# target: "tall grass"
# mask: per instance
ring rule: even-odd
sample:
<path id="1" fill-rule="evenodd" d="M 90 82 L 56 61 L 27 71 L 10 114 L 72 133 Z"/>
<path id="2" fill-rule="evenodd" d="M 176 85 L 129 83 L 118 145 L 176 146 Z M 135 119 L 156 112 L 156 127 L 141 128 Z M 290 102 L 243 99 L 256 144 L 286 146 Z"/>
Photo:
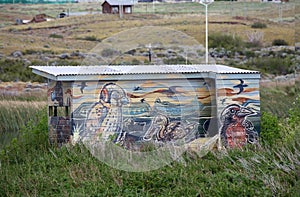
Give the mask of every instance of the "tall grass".
<path id="1" fill-rule="evenodd" d="M 0 101 L 0 132 L 15 132 L 19 131 L 21 127 L 25 125 L 28 121 L 36 122 L 38 121 L 38 117 L 36 117 L 36 113 L 42 108 L 46 106 L 46 102 L 42 101 L 43 102 L 39 102 L 15 101 Z"/>
<path id="2" fill-rule="evenodd" d="M 47 102 L 43 101 L 18 101 L 0 100 L 0 149 L 8 143 L 13 138 L 18 136 L 19 132 L 20 129 L 26 125 L 29 121 L 35 124 L 39 121 L 39 117 L 36 115 L 39 111 L 43 110 L 44 113 L 46 113 L 45 107 Z"/>
<path id="3" fill-rule="evenodd" d="M 25 196 L 112 196 L 282 196 L 296 196 L 300 190 L 299 183 L 300 150 L 299 144 L 275 148 L 264 146 L 260 148 L 248 147 L 242 150 L 230 150 L 225 153 L 219 152 L 212 152 L 201 158 L 196 153 L 186 153 L 181 159 L 157 170 L 145 172 L 128 172 L 115 169 L 108 166 L 94 158 L 85 147 L 79 144 L 73 147 L 65 146 L 60 149 L 47 143 L 47 135 L 46 118 L 43 118 L 42 123 L 35 127 L 31 126 L 23 132 L 22 139 L 14 140 L 10 147 L 2 151 L 0 155 L 0 192 L 6 196 L 15 196 L 21 194 Z"/>
<path id="4" fill-rule="evenodd" d="M 40 120 L 36 123 L 31 122 L 21 129 L 19 138 L 15 138 L 7 147 L 0 152 L 0 193 L 5 196 L 62 196 L 297 196 L 300 192 L 300 136 L 299 132 L 290 138 L 285 134 L 280 144 L 270 144 L 264 143 L 260 146 L 247 146 L 243 149 L 235 149 L 219 152 L 211 152 L 202 158 L 195 153 L 187 152 L 179 160 L 157 170 L 145 172 L 131 172 L 116 170 L 95 159 L 83 145 L 57 147 L 48 143 L 47 128 L 47 115 L 44 111 L 38 114 Z M 299 120 L 300 109 L 298 107 L 299 101 L 290 109 L 290 119 L 281 119 L 278 125 L 283 132 L 295 128 Z M 269 126 L 268 131 L 272 130 L 272 124 L 265 124 Z"/>

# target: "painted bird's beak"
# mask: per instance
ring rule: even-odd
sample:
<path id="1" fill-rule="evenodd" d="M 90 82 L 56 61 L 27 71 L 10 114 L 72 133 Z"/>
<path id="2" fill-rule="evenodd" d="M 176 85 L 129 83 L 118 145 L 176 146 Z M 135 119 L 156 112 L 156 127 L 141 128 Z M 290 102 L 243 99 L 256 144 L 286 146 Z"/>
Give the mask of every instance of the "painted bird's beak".
<path id="1" fill-rule="evenodd" d="M 129 102 L 128 98 L 124 97 L 121 98 L 121 102 L 124 106 L 125 105 L 129 104 Z"/>
<path id="2" fill-rule="evenodd" d="M 239 117 L 243 117 L 247 116 L 251 114 L 252 114 L 256 113 L 251 110 L 247 108 L 242 108 L 237 112 L 237 116 Z"/>

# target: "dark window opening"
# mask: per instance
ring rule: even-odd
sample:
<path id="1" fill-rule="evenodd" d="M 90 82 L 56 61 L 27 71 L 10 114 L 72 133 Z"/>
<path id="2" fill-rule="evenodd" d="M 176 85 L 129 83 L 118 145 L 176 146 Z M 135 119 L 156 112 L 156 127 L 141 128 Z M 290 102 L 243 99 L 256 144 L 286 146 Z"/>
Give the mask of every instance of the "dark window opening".
<path id="1" fill-rule="evenodd" d="M 68 106 L 61 107 L 55 106 L 49 106 L 49 116 L 52 117 L 52 116 L 55 117 L 66 117 L 70 116 L 70 110 Z"/>
<path id="2" fill-rule="evenodd" d="M 53 108 L 53 106 L 49 106 L 49 112 L 48 110 L 49 114 L 50 117 L 54 115 Z"/>
<path id="3" fill-rule="evenodd" d="M 55 116 L 56 118 L 57 114 L 57 106 L 54 106 L 54 112 L 53 116 Z"/>

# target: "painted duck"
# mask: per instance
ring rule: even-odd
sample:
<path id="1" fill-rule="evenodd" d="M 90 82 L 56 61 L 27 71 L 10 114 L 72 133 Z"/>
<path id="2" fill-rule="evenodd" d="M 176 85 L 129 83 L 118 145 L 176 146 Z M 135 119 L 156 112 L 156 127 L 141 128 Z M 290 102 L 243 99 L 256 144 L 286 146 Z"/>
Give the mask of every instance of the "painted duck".
<path id="1" fill-rule="evenodd" d="M 154 140 L 160 142 L 164 142 L 173 141 L 185 138 L 188 135 L 195 129 L 196 124 L 192 123 L 183 123 L 180 121 L 169 121 L 168 117 L 164 115 L 157 115 L 153 120 L 150 127 L 149 128 L 143 137 L 143 140 L 146 141 Z"/>

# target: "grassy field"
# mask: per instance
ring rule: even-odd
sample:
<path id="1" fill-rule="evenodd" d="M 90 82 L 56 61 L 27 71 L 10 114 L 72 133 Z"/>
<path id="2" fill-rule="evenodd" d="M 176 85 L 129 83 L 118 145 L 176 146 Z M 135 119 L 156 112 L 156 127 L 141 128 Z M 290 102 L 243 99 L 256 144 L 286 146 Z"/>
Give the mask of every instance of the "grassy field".
<path id="1" fill-rule="evenodd" d="M 135 28 L 139 28 L 147 26 L 155 26 L 163 28 L 170 28 L 183 33 L 194 39 L 200 44 L 204 44 L 205 26 L 204 7 L 197 3 L 157 4 L 138 4 L 134 7 L 134 14 L 130 15 L 125 15 L 122 19 L 117 15 L 108 15 L 100 14 L 101 7 L 98 3 L 84 3 L 80 4 L 47 5 L 47 9 L 43 9 L 43 5 L 0 5 L 1 9 L 0 19 L 2 26 L 0 29 L 0 53 L 7 56 L 17 50 L 21 50 L 23 54 L 27 54 L 29 59 L 36 59 L 38 56 L 29 55 L 39 52 L 51 55 L 56 55 L 60 53 L 78 51 L 86 52 L 92 49 L 103 40 L 123 31 Z M 290 45 L 294 45 L 294 18 L 293 4 L 283 4 L 283 10 L 282 21 L 278 21 L 278 8 L 277 4 L 261 3 L 221 2 L 216 2 L 209 7 L 209 29 L 210 33 L 214 33 L 219 32 L 228 34 L 241 36 L 244 40 L 248 39 L 247 35 L 252 32 L 259 31 L 264 35 L 263 39 L 264 45 L 270 45 L 274 39 L 285 39 Z M 81 16 L 74 16 L 62 19 L 56 19 L 50 22 L 22 25 L 14 25 L 16 18 L 27 19 L 31 19 L 35 14 L 44 13 L 54 17 L 65 8 L 70 8 L 71 12 L 78 12 L 82 11 L 89 12 L 98 12 L 99 14 L 89 14 Z M 267 28 L 257 30 L 250 27 L 255 21 L 260 21 L 267 24 Z M 146 37 L 144 39 L 151 43 L 155 42 L 156 38 Z M 134 43 L 134 33 L 130 38 Z M 223 22 L 236 22 L 231 25 Z M 117 41 L 110 44 L 118 45 Z M 95 38 L 93 41 L 88 38 Z"/>
<path id="2" fill-rule="evenodd" d="M 300 116 L 287 121 L 283 119 L 279 122 L 264 118 L 263 128 L 270 131 L 280 129 L 281 133 L 273 133 L 273 138 L 275 145 L 271 146 L 265 143 L 259 147 L 248 146 L 243 149 L 229 150 L 225 152 L 214 151 L 200 158 L 196 153 L 188 152 L 179 159 L 159 169 L 146 172 L 128 172 L 112 168 L 93 157 L 83 145 L 57 147 L 48 143 L 47 126 L 47 117 L 44 112 L 39 115 L 40 121 L 35 124 L 31 123 L 21 129 L 20 138 L 14 140 L 5 148 L 0 151 L 0 193 L 5 196 L 88 196 L 297 196 L 300 191 L 300 182 L 299 169 L 300 158 L 299 133 L 295 133 L 290 137 Z M 299 113 L 299 108 L 294 108 L 294 112 Z"/>

